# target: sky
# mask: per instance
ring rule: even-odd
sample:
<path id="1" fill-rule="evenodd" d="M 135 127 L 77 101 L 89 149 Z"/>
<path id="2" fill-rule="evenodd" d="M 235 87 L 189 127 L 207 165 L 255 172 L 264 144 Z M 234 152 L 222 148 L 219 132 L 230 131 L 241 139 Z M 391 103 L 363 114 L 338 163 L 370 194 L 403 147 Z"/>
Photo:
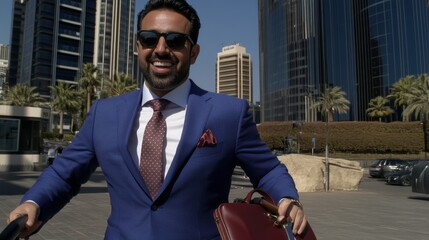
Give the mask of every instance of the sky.
<path id="1" fill-rule="evenodd" d="M 201 48 L 199 56 L 196 63 L 191 66 L 190 78 L 194 80 L 199 86 L 210 91 L 215 91 L 215 64 L 218 52 L 221 52 L 223 46 L 235 44 L 239 44 L 244 47 L 251 56 L 253 63 L 253 86 L 254 102 L 259 101 L 260 97 L 259 88 L 259 60 L 258 25 L 258 14 L 257 10 L 258 6 L 257 0 L 219 0 L 187 0 L 198 12 L 201 22 L 201 28 L 199 38 L 199 43 Z M 2 0 L 2 6 L 0 9 L 0 44 L 10 44 L 11 21 L 12 5 L 14 0 Z M 147 1 L 145 0 L 136 0 L 136 14 L 143 8 Z"/>

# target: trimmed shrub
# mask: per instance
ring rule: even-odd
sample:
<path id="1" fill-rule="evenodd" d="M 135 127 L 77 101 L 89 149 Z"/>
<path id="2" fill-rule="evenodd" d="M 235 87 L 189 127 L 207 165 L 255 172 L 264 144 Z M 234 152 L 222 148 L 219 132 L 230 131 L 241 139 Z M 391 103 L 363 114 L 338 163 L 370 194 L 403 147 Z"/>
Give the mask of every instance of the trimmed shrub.
<path id="1" fill-rule="evenodd" d="M 330 122 L 328 126 L 325 122 L 307 122 L 298 127 L 291 122 L 265 122 L 257 126 L 262 140 L 272 149 L 284 149 L 284 139 L 287 137 L 293 138 L 299 143 L 301 152 L 311 152 L 313 135 L 316 139 L 315 152 L 323 152 L 327 142 L 330 151 L 336 152 L 355 153 L 418 153 L 424 151 L 424 138 L 423 125 L 419 122 L 393 122 L 389 123 L 371 122 Z"/>

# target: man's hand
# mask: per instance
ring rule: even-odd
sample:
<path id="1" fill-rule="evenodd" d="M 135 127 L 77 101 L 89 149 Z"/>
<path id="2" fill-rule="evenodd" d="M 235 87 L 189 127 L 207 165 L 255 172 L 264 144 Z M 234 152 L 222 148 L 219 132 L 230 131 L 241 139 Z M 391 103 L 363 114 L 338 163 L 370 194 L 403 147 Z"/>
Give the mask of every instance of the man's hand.
<path id="1" fill-rule="evenodd" d="M 291 199 L 285 198 L 279 203 L 278 212 L 279 215 L 276 222 L 283 223 L 288 220 L 290 220 L 293 225 L 293 227 L 292 231 L 295 235 L 297 234 L 301 234 L 305 229 L 307 225 L 307 220 L 303 210 L 302 206 L 296 202 L 292 201 Z"/>
<path id="2" fill-rule="evenodd" d="M 8 224 L 17 218 L 21 216 L 26 215 L 28 216 L 28 219 L 24 228 L 19 235 L 19 237 L 24 238 L 30 236 L 30 235 L 38 230 L 42 224 L 42 222 L 41 221 L 37 221 L 39 213 L 39 208 L 37 204 L 30 202 L 26 202 L 20 205 L 9 214 L 9 218 L 7 220 L 7 224 Z"/>

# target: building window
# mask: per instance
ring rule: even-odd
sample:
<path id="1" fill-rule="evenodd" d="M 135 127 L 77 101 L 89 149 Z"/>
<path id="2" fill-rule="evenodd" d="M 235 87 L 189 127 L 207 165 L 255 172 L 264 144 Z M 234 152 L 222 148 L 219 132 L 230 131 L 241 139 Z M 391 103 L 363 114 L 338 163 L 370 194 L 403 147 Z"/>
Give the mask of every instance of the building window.
<path id="1" fill-rule="evenodd" d="M 6 151 L 10 152 L 11 151 L 18 151 L 19 136 L 19 132 L 20 120 L 18 119 L 8 119 L 0 118 L 0 152 Z"/>

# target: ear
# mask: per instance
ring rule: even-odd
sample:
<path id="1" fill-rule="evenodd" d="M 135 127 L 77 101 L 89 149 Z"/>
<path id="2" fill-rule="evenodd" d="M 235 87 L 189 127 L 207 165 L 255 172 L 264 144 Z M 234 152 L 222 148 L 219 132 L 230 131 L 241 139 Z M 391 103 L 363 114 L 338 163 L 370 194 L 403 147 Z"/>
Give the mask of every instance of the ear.
<path id="1" fill-rule="evenodd" d="M 198 56 L 200 51 L 200 47 L 199 44 L 195 44 L 192 48 L 191 50 L 190 57 L 190 63 L 193 64 L 196 62 Z"/>
<path id="2" fill-rule="evenodd" d="M 140 48 L 140 46 L 141 46 L 139 41 L 137 40 L 135 43 L 136 48 L 137 52 Z"/>

